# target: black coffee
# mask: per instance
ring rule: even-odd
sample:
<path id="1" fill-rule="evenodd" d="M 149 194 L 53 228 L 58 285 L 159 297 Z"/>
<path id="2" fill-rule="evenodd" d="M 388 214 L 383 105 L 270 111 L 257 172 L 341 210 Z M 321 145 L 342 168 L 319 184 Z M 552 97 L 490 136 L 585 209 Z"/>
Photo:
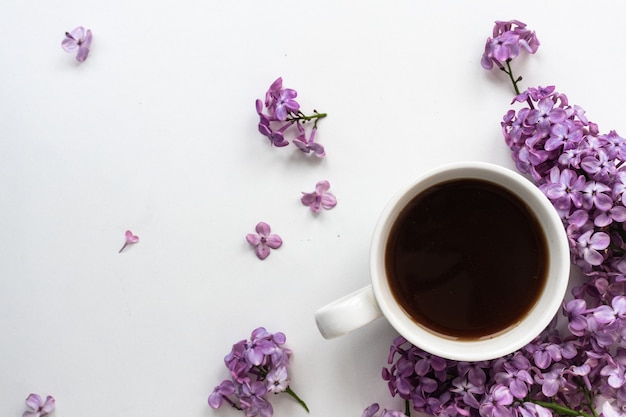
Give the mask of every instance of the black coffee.
<path id="1" fill-rule="evenodd" d="M 415 321 L 435 332 L 454 339 L 476 339 L 495 334 L 519 322 L 533 306 L 544 286 L 548 267 L 546 238 L 534 215 L 523 201 L 501 186 L 478 179 L 459 179 L 435 185 L 412 200 L 402 211 L 392 227 L 387 243 L 385 264 L 389 283 L 396 300 Z"/>

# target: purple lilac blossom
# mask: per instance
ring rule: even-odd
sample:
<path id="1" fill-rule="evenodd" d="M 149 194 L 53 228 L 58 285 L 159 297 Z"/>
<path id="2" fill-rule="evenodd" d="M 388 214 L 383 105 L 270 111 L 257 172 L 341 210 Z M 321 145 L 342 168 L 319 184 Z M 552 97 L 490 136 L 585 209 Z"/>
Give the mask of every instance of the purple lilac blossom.
<path id="1" fill-rule="evenodd" d="M 51 413 L 55 408 L 56 403 L 55 398 L 49 395 L 44 401 L 41 396 L 37 394 L 33 393 L 26 398 L 25 402 L 28 410 L 23 413 L 21 417 L 43 417 Z"/>
<path id="2" fill-rule="evenodd" d="M 504 68 L 504 63 L 513 59 L 518 56 L 522 48 L 531 54 L 535 53 L 539 46 L 539 42 L 534 32 L 526 29 L 526 24 L 516 20 L 509 21 L 497 21 L 494 27 L 492 37 L 487 39 L 484 52 L 481 60 L 481 64 L 485 69 L 489 69 L 493 68 L 494 64 L 499 68 Z"/>
<path id="3" fill-rule="evenodd" d="M 92 40 L 92 33 L 90 29 L 85 30 L 83 26 L 78 26 L 70 32 L 65 32 L 65 38 L 62 42 L 62 48 L 67 52 L 72 52 L 77 51 L 76 60 L 82 62 L 86 60 L 89 54 Z"/>
<path id="4" fill-rule="evenodd" d="M 323 180 L 316 184 L 315 191 L 308 193 L 302 193 L 301 201 L 303 205 L 309 206 L 311 211 L 315 213 L 319 213 L 323 209 L 329 210 L 336 206 L 337 202 L 336 197 L 328 191 L 330 187 L 330 182 Z"/>
<path id="5" fill-rule="evenodd" d="M 286 392 L 295 399 L 307 410 L 306 405 L 289 387 L 290 381 L 288 370 L 289 361 L 292 353 L 290 349 L 285 347 L 286 337 L 282 332 L 270 333 L 263 326 L 252 331 L 250 340 L 242 340 L 234 344 L 229 354 L 225 356 L 224 361 L 231 378 L 221 382 L 208 397 L 208 403 L 211 408 L 217 409 L 225 403 L 243 412 L 246 417 L 273 417 L 273 408 L 267 397 L 269 393 L 276 394 Z"/>
<path id="6" fill-rule="evenodd" d="M 316 126 L 313 128 L 310 135 L 307 140 L 305 128 L 298 121 L 297 126 L 299 134 L 293 141 L 294 145 L 300 150 L 305 153 L 313 152 L 314 155 L 321 158 L 325 156 L 325 150 L 323 146 L 315 141 L 315 137 L 317 130 Z"/>
<path id="7" fill-rule="evenodd" d="M 285 147 L 290 143 L 288 137 L 292 137 L 298 131 L 292 142 L 298 149 L 307 154 L 311 153 L 320 158 L 325 156 L 325 150 L 323 146 L 315 141 L 317 129 L 317 123 L 320 118 L 326 117 L 325 113 L 314 111 L 312 115 L 306 116 L 300 109 L 300 104 L 295 100 L 298 94 L 296 90 L 283 87 L 283 81 L 280 76 L 270 86 L 266 93 L 264 101 L 258 98 L 255 102 L 256 112 L 259 117 L 258 128 L 259 133 L 268 138 L 272 146 L 279 147 Z M 313 120 L 313 126 L 308 139 L 304 125 Z"/>
<path id="8" fill-rule="evenodd" d="M 271 249 L 277 249 L 282 246 L 282 240 L 279 235 L 271 234 L 271 228 L 267 223 L 259 222 L 255 228 L 256 234 L 251 233 L 246 235 L 246 239 L 249 244 L 255 248 L 255 253 L 259 259 L 263 260 L 269 256 Z"/>

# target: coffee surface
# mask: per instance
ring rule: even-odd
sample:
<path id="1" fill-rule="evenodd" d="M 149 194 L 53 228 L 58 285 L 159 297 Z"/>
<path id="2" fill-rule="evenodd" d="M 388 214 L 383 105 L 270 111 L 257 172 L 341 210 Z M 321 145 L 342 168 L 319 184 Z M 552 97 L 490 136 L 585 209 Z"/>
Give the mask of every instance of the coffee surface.
<path id="1" fill-rule="evenodd" d="M 495 334 L 519 322 L 533 306 L 545 284 L 547 269 L 547 245 L 545 237 L 535 217 L 522 200 L 501 186 L 478 179 L 461 179 L 438 184 L 421 193 L 406 206 L 394 223 L 387 242 L 385 265 L 390 286 L 397 301 L 413 320 L 435 332 L 451 338 L 464 339 L 476 339 Z"/>

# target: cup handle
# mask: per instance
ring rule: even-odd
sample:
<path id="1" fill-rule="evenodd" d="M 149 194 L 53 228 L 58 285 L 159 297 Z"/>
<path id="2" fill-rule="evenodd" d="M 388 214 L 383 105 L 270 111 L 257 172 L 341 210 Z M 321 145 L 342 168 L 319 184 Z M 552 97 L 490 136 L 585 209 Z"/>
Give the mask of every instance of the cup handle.
<path id="1" fill-rule="evenodd" d="M 337 337 L 346 334 L 367 324 L 382 316 L 382 313 L 375 298 L 372 286 L 369 285 L 345 296 L 319 309 L 315 314 L 315 318 L 318 329 L 324 338 L 329 339 Z"/>

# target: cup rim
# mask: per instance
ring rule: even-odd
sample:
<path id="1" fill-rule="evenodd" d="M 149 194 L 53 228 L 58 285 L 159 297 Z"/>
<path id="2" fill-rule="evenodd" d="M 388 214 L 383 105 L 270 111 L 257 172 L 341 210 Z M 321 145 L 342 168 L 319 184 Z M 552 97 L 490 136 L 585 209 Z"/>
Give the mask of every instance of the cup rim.
<path id="1" fill-rule="evenodd" d="M 394 328 L 412 344 L 434 355 L 453 360 L 468 361 L 488 360 L 505 356 L 519 349 L 530 342 L 546 328 L 559 310 L 568 286 L 570 271 L 570 255 L 568 239 L 562 222 L 555 208 L 539 188 L 520 174 L 507 168 L 486 162 L 470 161 L 463 161 L 440 166 L 425 173 L 404 187 L 391 199 L 382 212 L 374 231 L 370 251 L 370 272 L 373 290 L 378 304 L 383 314 Z M 419 325 L 397 304 L 388 284 L 385 269 L 385 250 L 389 231 L 400 211 L 418 192 L 438 183 L 449 180 L 462 178 L 472 178 L 486 180 L 503 186 L 517 195 L 533 209 L 544 230 L 549 253 L 548 277 L 544 290 L 536 303 L 520 322 L 508 329 L 490 337 L 476 340 L 458 340 L 441 337 Z"/>

